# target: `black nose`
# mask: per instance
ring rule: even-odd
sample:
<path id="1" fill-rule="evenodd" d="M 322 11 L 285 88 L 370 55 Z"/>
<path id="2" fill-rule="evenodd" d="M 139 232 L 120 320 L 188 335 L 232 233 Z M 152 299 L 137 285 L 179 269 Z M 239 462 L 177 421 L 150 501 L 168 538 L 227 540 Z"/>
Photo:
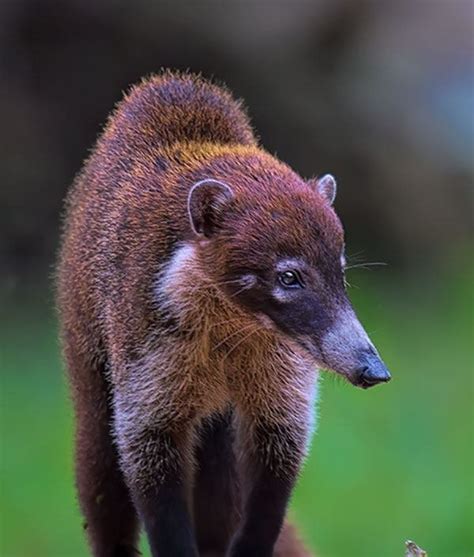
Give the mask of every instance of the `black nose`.
<path id="1" fill-rule="evenodd" d="M 383 362 L 376 354 L 370 354 L 362 358 L 363 362 L 356 372 L 356 381 L 358 385 L 364 388 L 368 388 L 376 385 L 380 383 L 384 383 L 390 381 L 391 375 Z"/>

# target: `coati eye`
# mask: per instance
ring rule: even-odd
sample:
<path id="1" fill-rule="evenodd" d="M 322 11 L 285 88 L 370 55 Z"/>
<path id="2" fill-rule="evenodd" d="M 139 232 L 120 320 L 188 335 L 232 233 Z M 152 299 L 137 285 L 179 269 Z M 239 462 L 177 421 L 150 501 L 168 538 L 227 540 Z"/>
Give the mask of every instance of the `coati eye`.
<path id="1" fill-rule="evenodd" d="M 282 271 L 278 276 L 279 281 L 284 287 L 289 288 L 299 288 L 303 287 L 301 279 L 299 275 L 296 271 L 291 270 Z"/>

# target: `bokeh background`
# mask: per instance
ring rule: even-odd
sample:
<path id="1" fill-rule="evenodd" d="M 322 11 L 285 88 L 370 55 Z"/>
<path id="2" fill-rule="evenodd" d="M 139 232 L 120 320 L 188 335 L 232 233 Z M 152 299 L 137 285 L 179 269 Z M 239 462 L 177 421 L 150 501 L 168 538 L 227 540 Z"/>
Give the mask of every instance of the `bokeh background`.
<path id="1" fill-rule="evenodd" d="M 79 557 L 88 555 L 73 487 L 72 450 L 73 421 L 59 350 L 52 284 L 63 197 L 110 111 L 129 84 L 162 67 L 190 69 L 224 82 L 240 97 L 244 98 L 263 144 L 306 177 L 332 171 L 338 178 L 339 189 L 336 207 L 346 226 L 349 262 L 387 264 L 348 270 L 351 298 L 395 377 L 390 384 L 364 393 L 327 375 L 322 384 L 319 431 L 290 509 L 309 545 L 322 557 L 401 557 L 405 538 L 413 538 L 434 557 L 468 557 L 474 555 L 474 430 L 472 210 L 474 135 L 474 3 L 469 0 L 434 0 L 194 1 L 1 0 L 0 7 L 0 317 L 1 337 L 0 556 L 5 557 Z"/>

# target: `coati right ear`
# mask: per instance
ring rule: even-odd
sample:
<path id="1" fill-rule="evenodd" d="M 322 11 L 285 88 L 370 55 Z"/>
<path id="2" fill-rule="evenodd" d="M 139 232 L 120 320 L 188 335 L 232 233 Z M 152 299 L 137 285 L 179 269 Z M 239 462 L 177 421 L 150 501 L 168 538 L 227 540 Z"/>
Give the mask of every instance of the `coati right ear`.
<path id="1" fill-rule="evenodd" d="M 216 180 L 208 179 L 195 183 L 188 194 L 188 212 L 192 229 L 198 235 L 209 237 L 219 228 L 219 222 L 226 205 L 234 198 L 234 194 L 231 188 L 227 185 Z"/>
<path id="2" fill-rule="evenodd" d="M 320 178 L 314 178 L 309 181 L 310 186 L 320 195 L 331 205 L 333 204 L 336 196 L 337 187 L 336 180 L 332 174 L 326 174 Z"/>

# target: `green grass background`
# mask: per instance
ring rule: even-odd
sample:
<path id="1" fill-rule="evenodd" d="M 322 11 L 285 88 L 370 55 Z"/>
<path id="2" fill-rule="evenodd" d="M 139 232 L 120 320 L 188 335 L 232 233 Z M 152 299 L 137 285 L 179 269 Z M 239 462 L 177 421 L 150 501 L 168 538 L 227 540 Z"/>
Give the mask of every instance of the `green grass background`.
<path id="1" fill-rule="evenodd" d="M 474 556 L 473 417 L 474 385 L 471 351 L 473 327 L 472 281 L 474 273 L 440 274 L 421 280 L 419 275 L 413 278 L 393 277 L 387 270 L 348 277 L 360 288 L 351 288 L 351 295 L 360 316 L 395 377 L 390 384 L 363 392 L 325 373 L 321 385 L 318 432 L 313 441 L 312 450 L 293 498 L 291 513 L 309 544 L 323 557 L 399 557 L 404 554 L 403 543 L 406 538 L 414 539 L 434 557 L 470 557 Z M 88 555 L 73 487 L 72 462 L 72 416 L 58 350 L 55 319 L 48 296 L 25 295 L 24 299 L 2 308 L 1 351 L 0 557 L 78 557 Z"/>

